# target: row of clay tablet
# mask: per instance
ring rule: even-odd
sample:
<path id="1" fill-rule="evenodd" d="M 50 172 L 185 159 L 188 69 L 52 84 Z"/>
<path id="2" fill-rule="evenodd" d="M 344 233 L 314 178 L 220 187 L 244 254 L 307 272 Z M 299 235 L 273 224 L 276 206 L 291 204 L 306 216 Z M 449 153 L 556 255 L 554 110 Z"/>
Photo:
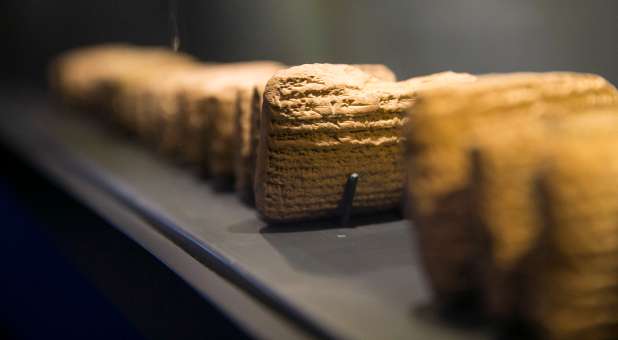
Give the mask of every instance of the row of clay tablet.
<path id="1" fill-rule="evenodd" d="M 51 85 L 68 104 L 94 112 L 165 153 L 195 166 L 216 179 L 235 180 L 237 192 L 247 201 L 254 201 L 261 217 L 270 222 L 287 222 L 336 216 L 348 176 L 353 172 L 360 176 L 352 204 L 354 213 L 370 213 L 401 208 L 404 201 L 417 233 L 422 258 L 439 302 L 447 305 L 465 296 L 478 296 L 487 316 L 499 320 L 527 320 L 549 339 L 609 339 L 618 334 L 618 187 L 612 181 L 618 174 L 618 91 L 597 75 L 570 73 L 526 73 L 477 76 L 448 72 L 398 81 L 386 66 L 313 64 L 290 67 L 274 62 L 207 64 L 167 50 L 116 45 L 107 45 L 71 51 L 58 58 L 51 69 Z"/>

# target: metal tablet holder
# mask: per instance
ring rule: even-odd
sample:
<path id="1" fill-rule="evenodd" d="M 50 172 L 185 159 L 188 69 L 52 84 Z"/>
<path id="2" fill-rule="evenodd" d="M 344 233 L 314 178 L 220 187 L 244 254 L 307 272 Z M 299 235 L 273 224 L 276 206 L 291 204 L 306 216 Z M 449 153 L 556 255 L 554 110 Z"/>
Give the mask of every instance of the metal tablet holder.
<path id="1" fill-rule="evenodd" d="M 354 198 L 359 177 L 360 177 L 358 173 L 351 173 L 348 177 L 347 181 L 345 185 L 341 200 L 338 209 L 338 214 L 340 219 L 340 223 L 341 227 L 348 227 L 352 211 L 352 206 Z"/>

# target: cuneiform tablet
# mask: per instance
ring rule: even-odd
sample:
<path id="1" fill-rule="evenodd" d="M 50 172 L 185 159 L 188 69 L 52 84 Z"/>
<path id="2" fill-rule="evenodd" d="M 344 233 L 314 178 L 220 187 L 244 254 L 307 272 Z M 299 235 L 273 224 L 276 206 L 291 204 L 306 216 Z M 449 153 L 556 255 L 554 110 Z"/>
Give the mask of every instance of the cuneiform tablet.
<path id="1" fill-rule="evenodd" d="M 541 327 L 544 337 L 550 339 L 616 339 L 618 328 L 618 188 L 615 183 L 618 172 L 618 109 L 609 117 L 599 119 L 597 129 L 588 124 L 584 128 L 591 132 L 584 137 L 574 137 L 569 134 L 557 139 L 549 149 L 548 161 L 542 172 L 539 180 L 544 219 L 542 236 L 535 251 L 528 258 L 533 265 L 528 276 L 527 315 Z"/>
<path id="2" fill-rule="evenodd" d="M 181 153 L 182 149 L 186 146 L 186 142 L 183 129 L 181 95 L 183 89 L 186 83 L 190 82 L 195 76 L 211 66 L 205 64 L 177 64 L 164 67 L 159 67 L 159 71 L 149 77 L 141 86 L 136 96 L 139 104 L 134 115 L 136 133 L 140 138 L 153 146 L 159 151 L 169 156 L 178 157 Z"/>
<path id="3" fill-rule="evenodd" d="M 480 233 L 479 238 L 487 242 L 488 254 L 480 260 L 483 281 L 482 286 L 485 305 L 489 314 L 496 318 L 508 318 L 519 313 L 520 297 L 517 293 L 521 290 L 522 272 L 522 263 L 537 243 L 541 231 L 542 217 L 535 181 L 539 171 L 544 165 L 548 151 L 553 140 L 561 138 L 582 138 L 592 134 L 607 133 L 598 128 L 603 124 L 607 131 L 618 132 L 618 93 L 615 93 L 615 105 L 593 105 L 586 109 L 577 109 L 549 104 L 539 104 L 534 115 L 514 115 L 495 120 L 493 124 L 486 124 L 479 130 L 472 157 L 471 189 L 474 214 L 473 219 L 479 223 L 475 230 Z"/>
<path id="4" fill-rule="evenodd" d="M 253 204 L 253 186 L 255 159 L 255 149 L 258 143 L 253 140 L 260 135 L 256 131 L 259 120 L 255 118 L 259 116 L 262 100 L 263 89 L 265 84 L 261 84 L 250 89 L 239 90 L 237 98 L 236 120 L 235 135 L 237 135 L 235 149 L 235 189 L 240 199 L 247 203 Z"/>
<path id="5" fill-rule="evenodd" d="M 262 104 L 262 97 L 264 90 L 265 83 L 256 86 L 252 89 L 245 89 L 239 90 L 237 108 L 236 128 L 237 144 L 235 147 L 235 157 L 236 190 L 240 198 L 246 202 L 252 203 L 254 198 L 254 190 L 253 190 L 255 170 L 257 146 L 259 142 L 259 117 Z M 379 64 L 358 64 L 353 65 L 365 72 L 385 81 L 396 81 L 396 76 L 387 66 Z"/>
<path id="6" fill-rule="evenodd" d="M 469 80 L 469 76 L 452 77 L 452 72 L 433 77 L 431 82 L 414 81 L 394 82 L 383 81 L 351 65 L 307 64 L 277 72 L 268 82 L 265 89 L 261 117 L 255 184 L 256 207 L 264 219 L 273 222 L 281 222 L 334 216 L 348 176 L 352 173 L 358 173 L 360 177 L 353 202 L 354 211 L 377 211 L 397 208 L 401 202 L 403 182 L 401 129 L 406 117 L 406 110 L 414 103 L 416 90 L 427 83 L 439 83 L 444 76 L 448 82 Z"/>
<path id="7" fill-rule="evenodd" d="M 87 109 L 91 109 L 101 102 L 97 95 L 101 79 L 109 74 L 124 68 L 132 60 L 134 55 L 139 51 L 136 47 L 124 44 L 105 44 L 100 45 L 73 49 L 65 52 L 54 58 L 49 67 L 49 77 L 50 87 L 58 97 L 60 97 L 66 105 Z"/>
<path id="8" fill-rule="evenodd" d="M 618 137 L 618 105 L 578 110 L 561 110 L 550 105 L 542 105 L 547 111 L 541 115 L 502 119 L 480 134 L 472 184 L 474 205 L 489 244 L 489 253 L 479 261 L 483 266 L 483 295 L 491 317 L 503 320 L 527 320 L 542 330 L 544 338 L 567 339 L 596 338 L 612 328 L 602 325 L 607 319 L 598 319 L 599 315 L 607 317 L 612 314 L 600 301 L 615 301 L 615 293 L 595 288 L 603 273 L 593 269 L 598 261 L 609 263 L 618 259 L 605 256 L 606 252 L 599 243 L 596 254 L 567 254 L 569 249 L 591 249 L 595 247 L 588 236 L 600 234 L 589 226 L 603 220 L 614 224 L 604 211 L 605 201 L 580 195 L 580 187 L 586 187 L 599 176 L 562 178 L 560 185 L 555 185 L 560 176 L 556 171 L 557 158 L 561 167 L 570 167 L 560 171 L 580 174 L 597 166 L 613 156 L 598 146 L 602 143 L 609 144 Z M 570 195 L 570 205 L 566 205 L 554 193 Z M 570 211 L 587 210 L 587 216 L 574 217 Z M 559 246 L 555 240 L 567 238 L 570 242 Z M 578 153 L 587 155 L 576 160 L 573 156 Z M 539 190 L 538 182 L 544 182 L 543 189 Z M 605 275 L 604 283 L 612 279 Z M 607 231 L 605 237 L 612 237 Z"/>
<path id="9" fill-rule="evenodd" d="M 509 133 L 498 128 L 502 119 L 514 119 L 510 127 L 517 128 L 519 119 L 526 120 L 526 116 L 550 115 L 563 110 L 575 110 L 610 105 L 615 102 L 616 88 L 597 75 L 569 73 L 524 73 L 480 76 L 475 82 L 461 86 L 444 86 L 420 91 L 418 102 L 411 111 L 407 135 L 408 139 L 407 164 L 410 214 L 414 220 L 424 263 L 437 296 L 440 301 L 456 300 L 458 296 L 478 291 L 482 285 L 483 276 L 481 265 L 488 255 L 488 241 L 479 229 L 478 217 L 470 189 L 473 150 L 484 130 L 500 135 Z M 504 254 L 512 251 L 504 248 Z"/>
<path id="10" fill-rule="evenodd" d="M 144 92 L 151 88 L 153 81 L 160 79 L 163 74 L 169 74 L 176 70 L 192 67 L 197 63 L 193 60 L 176 54 L 170 51 L 161 49 L 149 50 L 140 56 L 134 56 L 125 62 L 127 66 L 120 72 L 109 73 L 104 79 L 104 86 L 107 90 L 111 107 L 109 119 L 118 126 L 133 134 L 140 135 L 140 115 L 150 113 L 149 101 L 144 101 Z M 166 87 L 165 83 L 157 82 L 162 87 Z"/>
<path id="11" fill-rule="evenodd" d="M 184 101 L 189 109 L 189 116 L 187 120 L 192 124 L 199 123 L 200 127 L 199 134 L 204 134 L 200 138 L 204 145 L 204 150 L 199 151 L 206 155 L 203 162 L 206 168 L 206 172 L 215 177 L 229 179 L 234 178 L 234 146 L 237 145 L 235 130 L 238 100 L 239 93 L 249 91 L 257 85 L 265 83 L 276 71 L 285 67 L 280 63 L 268 61 L 249 62 L 228 64 L 217 66 L 200 80 L 189 85 L 184 93 Z"/>
<path id="12" fill-rule="evenodd" d="M 138 102 L 130 95 L 140 88 L 140 80 L 148 75 L 156 74 L 163 67 L 170 65 L 189 64 L 194 62 L 190 56 L 180 53 L 174 53 L 167 49 L 148 47 L 140 47 L 122 44 L 109 44 L 84 48 L 80 48 L 66 52 L 60 56 L 51 64 L 50 79 L 52 89 L 68 104 L 90 112 L 103 113 L 123 127 L 131 128 L 133 120 L 133 109 Z"/>
<path id="13" fill-rule="evenodd" d="M 203 67 L 193 73 L 191 77 L 186 78 L 180 87 L 178 98 L 180 120 L 183 139 L 183 146 L 180 150 L 180 158 L 186 163 L 199 169 L 205 174 L 207 173 L 208 161 L 208 135 L 207 130 L 208 126 L 210 106 L 209 99 L 210 92 L 207 85 L 218 72 L 217 70 L 222 68 L 225 69 L 230 65 L 217 65 L 213 67 Z"/>

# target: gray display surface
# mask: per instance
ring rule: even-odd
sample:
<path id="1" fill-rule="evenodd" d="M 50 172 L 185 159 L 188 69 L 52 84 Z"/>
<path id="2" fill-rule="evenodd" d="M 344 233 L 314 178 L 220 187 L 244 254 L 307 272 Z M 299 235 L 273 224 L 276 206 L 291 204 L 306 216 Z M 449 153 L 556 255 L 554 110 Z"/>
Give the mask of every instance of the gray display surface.
<path id="1" fill-rule="evenodd" d="M 285 338 L 294 337 L 313 337 L 363 339 L 468 339 L 489 338 L 484 330 L 464 330 L 446 326 L 434 317 L 429 304 L 431 299 L 414 246 L 413 231 L 408 221 L 385 215 L 353 220 L 351 228 L 340 228 L 335 220 L 299 225 L 269 226 L 258 219 L 255 212 L 238 201 L 233 193 L 216 192 L 208 182 L 130 139 L 122 136 L 94 119 L 55 110 L 43 96 L 1 98 L 0 130 L 5 141 L 101 214 L 121 215 L 120 210 L 133 216 L 124 220 L 116 216 L 106 216 L 119 228 L 167 265 L 206 297 L 216 302 L 222 310 L 259 337 Z M 239 296 L 236 300 L 227 295 L 226 288 Z M 259 331 L 259 327 L 282 328 Z"/>

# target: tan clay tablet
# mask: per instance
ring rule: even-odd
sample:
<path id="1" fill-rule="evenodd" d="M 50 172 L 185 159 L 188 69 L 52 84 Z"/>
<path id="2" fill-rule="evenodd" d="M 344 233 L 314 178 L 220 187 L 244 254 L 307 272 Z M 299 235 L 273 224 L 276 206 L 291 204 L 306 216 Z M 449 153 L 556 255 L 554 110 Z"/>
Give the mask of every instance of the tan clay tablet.
<path id="1" fill-rule="evenodd" d="M 542 214 L 539 208 L 538 191 L 535 186 L 538 173 L 545 163 L 548 151 L 551 147 L 554 140 L 566 138 L 583 138 L 595 135 L 612 133 L 618 135 L 618 92 L 616 98 L 616 106 L 583 110 L 574 110 L 539 104 L 538 115 L 512 116 L 496 120 L 492 123 L 486 122 L 478 131 L 478 138 L 474 148 L 471 188 L 473 206 L 475 218 L 478 222 L 479 238 L 486 240 L 489 254 L 480 261 L 484 280 L 483 285 L 486 305 L 490 314 L 496 317 L 506 318 L 513 314 L 520 303 L 518 293 L 522 278 L 522 263 L 537 243 L 542 229 Z"/>
<path id="2" fill-rule="evenodd" d="M 137 99 L 140 104 L 136 113 L 136 125 L 138 136 L 143 140 L 151 144 L 164 154 L 176 157 L 180 155 L 187 142 L 184 134 L 182 109 L 181 96 L 186 84 L 191 82 L 197 74 L 215 66 L 209 64 L 199 63 L 188 64 L 176 64 L 159 67 L 159 71 L 149 77 L 140 87 Z"/>
<path id="3" fill-rule="evenodd" d="M 557 139 L 549 149 L 549 160 L 540 180 L 543 205 L 545 209 L 544 231 L 537 250 L 528 261 L 536 265 L 530 269 L 528 291 L 531 295 L 526 299 L 529 314 L 543 329 L 545 339 L 615 339 L 618 329 L 618 202 L 615 180 L 618 175 L 618 123 L 616 109 L 612 118 L 600 118 L 598 129 L 591 128 L 590 123 L 584 127 L 592 132 L 582 138 L 565 137 Z M 607 128 L 608 124 L 613 127 L 612 131 Z"/>
<path id="4" fill-rule="evenodd" d="M 249 62 L 217 65 L 203 75 L 201 79 L 191 83 L 186 86 L 183 100 L 189 109 L 189 115 L 187 121 L 194 127 L 198 126 L 197 134 L 204 144 L 204 149 L 196 152 L 203 154 L 203 161 L 208 173 L 213 176 L 223 178 L 234 178 L 234 147 L 237 136 L 234 135 L 238 92 L 252 89 L 257 84 L 265 83 L 277 70 L 284 68 L 280 63 L 268 61 Z M 196 150 L 190 151 L 195 154 Z"/>
<path id="5" fill-rule="evenodd" d="M 575 111 L 610 105 L 616 102 L 616 89 L 601 77 L 593 74 L 557 73 L 523 73 L 480 76 L 477 81 L 463 86 L 444 86 L 419 91 L 418 104 L 411 110 L 407 132 L 408 142 L 407 166 L 411 215 L 417 228 L 422 255 L 428 273 L 439 300 L 449 300 L 463 293 L 479 288 L 482 284 L 481 260 L 487 256 L 486 240 L 480 237 L 470 190 L 472 162 L 470 152 L 479 141 L 483 127 L 489 131 L 502 119 L 515 119 L 512 124 L 513 128 L 518 127 L 517 117 L 551 116 L 552 112 Z M 493 132 L 502 135 L 504 128 Z"/>
<path id="6" fill-rule="evenodd" d="M 254 181 L 257 145 L 259 138 L 259 116 L 262 104 L 262 95 L 264 90 L 265 82 L 253 88 L 239 91 L 237 107 L 236 129 L 237 143 L 235 152 L 235 156 L 236 191 L 242 200 L 249 203 L 253 203 L 254 197 L 253 185 Z M 387 81 L 396 81 L 395 75 L 389 68 L 384 65 L 378 64 L 358 64 L 354 66 L 380 79 Z"/>
<path id="7" fill-rule="evenodd" d="M 193 58 L 181 53 L 174 53 L 169 50 L 153 47 L 140 47 L 122 44 L 109 44 L 71 50 L 60 56 L 52 63 L 51 76 L 52 88 L 71 105 L 93 111 L 110 111 L 113 96 L 117 95 L 118 85 L 122 83 L 124 78 L 134 78 L 134 74 L 141 73 L 144 68 L 154 65 L 173 63 L 191 62 Z"/>
<path id="8" fill-rule="evenodd" d="M 138 129 L 138 115 L 144 110 L 143 93 L 151 83 L 151 79 L 155 79 L 162 73 L 177 67 L 187 67 L 195 64 L 195 61 L 186 55 L 173 53 L 169 50 L 154 48 L 144 48 L 129 56 L 119 57 L 113 72 L 106 72 L 101 82 L 106 90 L 107 96 L 111 106 L 110 119 L 119 126 L 132 133 L 136 133 Z"/>
<path id="9" fill-rule="evenodd" d="M 101 45 L 79 48 L 67 51 L 56 58 L 50 65 L 50 86 L 59 97 L 68 105 L 85 109 L 90 109 L 99 102 L 97 96 L 97 89 L 99 85 L 100 78 L 124 66 L 116 63 L 117 60 L 122 60 L 126 56 L 131 56 L 138 50 L 133 46 L 122 44 L 106 44 Z"/>
<path id="10" fill-rule="evenodd" d="M 235 155 L 234 163 L 235 175 L 235 190 L 241 200 L 252 205 L 253 199 L 253 195 L 254 161 L 255 157 L 251 154 L 255 147 L 251 145 L 255 143 L 255 137 L 260 135 L 253 131 L 258 130 L 251 126 L 254 119 L 256 124 L 260 121 L 254 118 L 254 116 L 259 116 L 261 102 L 261 98 L 265 84 L 255 86 L 251 89 L 247 89 L 239 90 L 237 96 L 235 127 L 236 140 L 234 153 Z"/>
<path id="11" fill-rule="evenodd" d="M 267 83 L 264 94 L 256 170 L 255 187 L 256 206 L 263 218 L 273 223 L 333 216 L 336 212 L 348 175 L 357 172 L 360 176 L 353 203 L 355 212 L 389 210 L 398 207 L 401 201 L 403 181 L 401 128 L 406 118 L 405 111 L 415 102 L 416 82 L 385 82 L 353 66 L 326 64 L 310 64 L 293 67 L 276 73 Z M 462 81 L 468 81 L 471 76 L 461 76 Z M 433 77 L 437 83 L 441 77 Z"/>

